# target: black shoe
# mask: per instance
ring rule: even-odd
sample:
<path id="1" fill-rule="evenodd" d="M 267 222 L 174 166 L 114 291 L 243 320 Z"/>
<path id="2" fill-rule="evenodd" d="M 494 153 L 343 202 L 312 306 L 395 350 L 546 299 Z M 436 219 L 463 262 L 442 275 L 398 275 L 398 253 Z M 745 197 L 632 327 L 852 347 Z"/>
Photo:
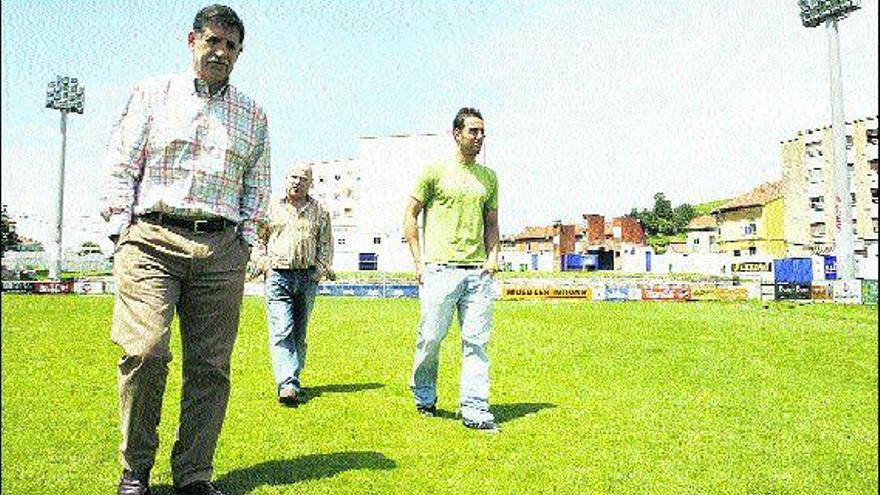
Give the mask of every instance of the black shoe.
<path id="1" fill-rule="evenodd" d="M 423 416 L 428 417 L 435 417 L 437 413 L 436 407 L 434 405 L 430 406 L 423 406 L 419 405 L 416 407 L 418 413 Z"/>
<path id="2" fill-rule="evenodd" d="M 210 481 L 196 481 L 180 487 L 175 487 L 174 491 L 176 495 L 224 495 L 221 491 L 214 486 Z"/>
<path id="3" fill-rule="evenodd" d="M 470 429 L 482 430 L 491 433 L 496 433 L 500 432 L 500 428 L 494 420 L 477 421 L 473 421 L 468 419 L 463 419 L 462 422 L 464 426 Z"/>
<path id="4" fill-rule="evenodd" d="M 128 470 L 124 470 L 120 479 L 118 486 L 118 495 L 150 495 L 149 482 L 149 475 L 136 474 Z"/>
<path id="5" fill-rule="evenodd" d="M 287 385 L 280 388 L 278 398 L 279 403 L 283 405 L 288 407 L 297 405 L 298 401 L 298 394 L 296 389 L 291 386 Z"/>

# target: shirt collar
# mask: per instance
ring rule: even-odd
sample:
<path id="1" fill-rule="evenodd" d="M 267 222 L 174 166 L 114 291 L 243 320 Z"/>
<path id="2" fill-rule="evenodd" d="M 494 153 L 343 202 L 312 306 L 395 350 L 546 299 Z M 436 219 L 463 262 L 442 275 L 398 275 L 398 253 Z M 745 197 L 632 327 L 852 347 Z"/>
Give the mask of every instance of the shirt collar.
<path id="1" fill-rule="evenodd" d="M 281 200 L 281 202 L 290 206 L 296 209 L 301 212 L 308 208 L 314 201 L 311 195 L 307 195 L 305 201 L 301 207 L 297 208 L 289 201 L 288 196 L 284 195 Z"/>
<path id="2" fill-rule="evenodd" d="M 224 97 L 226 94 L 230 86 L 228 79 L 216 90 L 212 93 L 209 92 L 208 84 L 197 76 L 191 69 L 190 73 L 193 79 L 193 94 L 204 97 L 212 96 L 217 97 Z"/>

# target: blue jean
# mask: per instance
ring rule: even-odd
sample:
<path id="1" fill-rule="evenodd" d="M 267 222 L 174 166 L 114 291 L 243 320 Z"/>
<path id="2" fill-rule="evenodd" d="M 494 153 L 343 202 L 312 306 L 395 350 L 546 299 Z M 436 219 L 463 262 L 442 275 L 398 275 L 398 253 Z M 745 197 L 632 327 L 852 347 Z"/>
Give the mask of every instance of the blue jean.
<path id="1" fill-rule="evenodd" d="M 440 345 L 447 333 L 456 309 L 458 313 L 462 342 L 462 366 L 460 380 L 460 412 L 463 418 L 478 422 L 495 419 L 489 411 L 489 360 L 486 350 L 490 336 L 492 311 L 491 275 L 479 268 L 470 269 L 428 264 L 423 274 L 423 284 L 420 290 L 421 315 L 412 376 L 410 386 L 418 406 L 433 406 L 437 401 L 436 388 Z"/>
<path id="2" fill-rule="evenodd" d="M 314 269 L 294 270 L 273 270 L 268 271 L 265 281 L 265 297 L 267 310 L 269 347 L 275 381 L 279 389 L 285 385 L 291 385 L 296 391 L 300 390 L 300 374 L 305 365 L 307 350 L 306 336 L 308 323 L 317 290 L 317 282 L 313 280 Z"/>

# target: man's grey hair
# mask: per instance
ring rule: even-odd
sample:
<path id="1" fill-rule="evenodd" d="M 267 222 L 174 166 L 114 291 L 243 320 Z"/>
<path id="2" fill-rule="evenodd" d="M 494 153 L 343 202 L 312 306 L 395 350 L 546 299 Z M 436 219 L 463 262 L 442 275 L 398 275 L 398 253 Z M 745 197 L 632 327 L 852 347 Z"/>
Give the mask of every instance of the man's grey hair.
<path id="1" fill-rule="evenodd" d="M 304 176 L 311 179 L 313 175 L 312 171 L 312 167 L 310 163 L 298 162 L 300 163 L 295 163 L 288 168 L 287 177 L 298 176 Z"/>

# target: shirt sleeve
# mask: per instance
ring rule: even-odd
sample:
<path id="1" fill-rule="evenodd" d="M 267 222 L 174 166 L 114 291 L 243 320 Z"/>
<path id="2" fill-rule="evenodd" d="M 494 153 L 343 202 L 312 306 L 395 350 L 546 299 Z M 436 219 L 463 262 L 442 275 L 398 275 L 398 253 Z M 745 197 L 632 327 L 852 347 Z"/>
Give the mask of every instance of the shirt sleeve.
<path id="1" fill-rule="evenodd" d="M 329 272 L 332 267 L 334 250 L 333 243 L 332 228 L 329 211 L 322 211 L 319 222 L 317 250 L 316 265 L 325 272 Z"/>
<path id="2" fill-rule="evenodd" d="M 497 176 L 494 171 L 490 171 L 489 177 L 490 179 L 490 190 L 485 205 L 486 209 L 498 209 L 498 187 Z"/>
<path id="3" fill-rule="evenodd" d="M 271 190 L 270 181 L 270 144 L 267 119 L 264 113 L 260 109 L 258 118 L 257 133 L 257 145 L 254 150 L 251 166 L 246 170 L 243 179 L 243 188 L 240 200 L 240 215 L 241 219 L 240 232 L 245 241 L 249 244 L 254 245 L 257 228 L 257 224 L 264 220 Z"/>
<path id="4" fill-rule="evenodd" d="M 143 87 L 135 86 L 131 93 L 125 110 L 112 131 L 102 168 L 105 172 L 105 183 L 101 214 L 108 223 L 108 235 L 117 235 L 131 223 L 134 205 L 137 199 L 137 191 L 142 178 L 146 160 L 146 146 L 152 120 L 147 93 Z"/>
<path id="5" fill-rule="evenodd" d="M 412 198 L 416 199 L 423 204 L 425 204 L 433 197 L 435 189 L 436 174 L 433 166 L 426 166 L 416 184 L 411 194 Z"/>

